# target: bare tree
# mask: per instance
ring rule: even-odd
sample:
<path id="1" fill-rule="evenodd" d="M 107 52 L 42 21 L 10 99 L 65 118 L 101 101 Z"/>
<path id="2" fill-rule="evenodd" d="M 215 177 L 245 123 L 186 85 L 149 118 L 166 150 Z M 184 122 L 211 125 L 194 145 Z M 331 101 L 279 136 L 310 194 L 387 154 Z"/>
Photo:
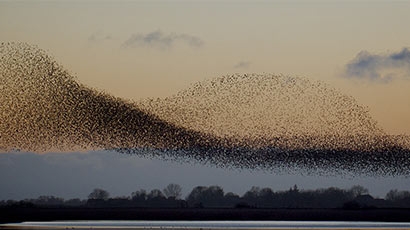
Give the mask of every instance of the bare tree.
<path id="1" fill-rule="evenodd" d="M 399 191 L 396 189 L 391 189 L 386 195 L 386 200 L 393 201 L 398 201 L 410 198 L 410 192 L 408 191 Z"/>
<path id="2" fill-rule="evenodd" d="M 88 195 L 88 199 L 92 199 L 107 200 L 109 197 L 110 196 L 108 192 L 102 189 L 97 188 L 95 189 Z"/>
<path id="3" fill-rule="evenodd" d="M 368 189 L 360 185 L 355 185 L 350 188 L 350 192 L 352 193 L 353 197 L 357 197 L 361 195 L 364 195 L 369 193 Z"/>
<path id="4" fill-rule="evenodd" d="M 174 197 L 172 198 L 179 199 L 181 197 L 182 193 L 182 187 L 180 185 L 171 183 L 163 190 L 164 193 L 167 198 Z"/>

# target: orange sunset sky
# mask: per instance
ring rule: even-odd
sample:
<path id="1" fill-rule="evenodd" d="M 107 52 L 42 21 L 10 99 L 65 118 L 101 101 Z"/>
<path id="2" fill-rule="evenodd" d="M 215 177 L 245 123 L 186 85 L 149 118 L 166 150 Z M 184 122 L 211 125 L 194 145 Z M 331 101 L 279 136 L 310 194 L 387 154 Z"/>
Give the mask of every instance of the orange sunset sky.
<path id="1" fill-rule="evenodd" d="M 198 81 L 231 73 L 272 73 L 306 77 L 311 79 L 323 81 L 345 93 L 354 96 L 360 104 L 368 106 L 371 114 L 388 133 L 395 134 L 410 134 L 410 51 L 410 31 L 407 26 L 410 21 L 410 1 L 322 1 L 310 0 L 288 1 L 169 1 L 4 1 L 0 3 L 0 40 L 4 42 L 13 41 L 30 43 L 45 50 L 84 84 L 120 97 L 136 101 L 148 97 L 164 97 L 172 95 Z"/>

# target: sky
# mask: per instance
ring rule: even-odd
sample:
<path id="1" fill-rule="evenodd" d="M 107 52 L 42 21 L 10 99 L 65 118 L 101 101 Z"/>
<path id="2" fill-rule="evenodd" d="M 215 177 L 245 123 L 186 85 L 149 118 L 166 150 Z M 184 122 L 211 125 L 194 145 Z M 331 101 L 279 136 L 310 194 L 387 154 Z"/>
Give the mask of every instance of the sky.
<path id="1" fill-rule="evenodd" d="M 242 169 L 227 169 L 203 164 L 196 162 L 178 162 L 155 159 L 141 158 L 136 155 L 129 155 L 106 151 L 96 151 L 87 153 L 48 153 L 43 155 L 32 153 L 5 153 L 0 155 L 0 179 L 1 185 L 0 200 L 34 198 L 44 195 L 62 197 L 66 199 L 75 198 L 86 199 L 88 195 L 95 188 L 100 188 L 109 192 L 111 197 L 124 196 L 130 196 L 132 192 L 142 189 L 149 191 L 153 189 L 163 189 L 170 183 L 175 183 L 182 186 L 183 197 L 189 194 L 195 186 L 204 186 L 219 185 L 227 192 L 233 192 L 241 196 L 253 186 L 270 187 L 274 191 L 283 191 L 288 190 L 296 184 L 300 190 L 306 190 L 333 187 L 348 189 L 355 185 L 361 185 L 369 189 L 369 193 L 375 197 L 383 198 L 391 189 L 410 190 L 409 178 L 403 177 L 381 177 L 357 176 L 353 174 L 333 175 L 326 174 L 321 176 L 314 174 L 310 175 L 306 172 L 294 171 L 274 172 L 270 171 Z"/>
<path id="2" fill-rule="evenodd" d="M 410 32 L 407 27 L 410 5 L 408 1 L 318 1 L 309 0 L 291 1 L 243 1 L 236 3 L 229 1 L 169 1 L 33 1 L 6 1 L 1 3 L 0 16 L 1 40 L 27 42 L 38 46 L 49 53 L 84 84 L 120 97 L 135 100 L 150 97 L 163 97 L 172 95 L 196 82 L 230 73 L 272 73 L 306 77 L 323 81 L 347 94 L 354 96 L 360 104 L 368 106 L 371 113 L 384 129 L 395 134 L 410 133 L 410 101 L 410 90 L 410 59 L 409 55 L 389 63 L 388 56 L 399 53 L 410 46 Z M 348 69 L 351 62 L 357 62 L 360 54 L 366 54 L 370 57 L 377 57 L 369 67 L 378 73 L 379 77 L 372 77 L 364 71 Z"/>
<path id="3" fill-rule="evenodd" d="M 172 95 L 199 81 L 232 73 L 271 73 L 299 76 L 322 81 L 343 92 L 356 98 L 359 103 L 368 107 L 371 115 L 390 134 L 410 134 L 410 31 L 408 27 L 410 7 L 410 1 L 324 1 L 312 0 L 278 1 L 193 1 L 152 1 L 0 1 L 0 41 L 27 42 L 45 50 L 50 54 L 82 83 L 88 86 L 122 98 L 136 101 L 146 98 L 164 97 Z M 253 184 L 270 185 L 274 188 L 285 189 L 296 183 L 310 187 L 324 187 L 334 185 L 348 187 L 358 182 L 368 185 L 372 193 L 384 195 L 387 188 L 410 189 L 408 178 L 379 178 L 361 177 L 353 179 L 345 179 L 341 177 L 307 177 L 300 175 L 279 175 L 267 172 L 240 172 L 199 165 L 181 164 L 123 156 L 93 152 L 83 155 L 76 153 L 39 155 L 27 153 L 13 154 L 1 154 L 0 199 L 17 198 L 48 193 L 65 196 L 83 196 L 95 186 L 104 187 L 117 194 L 129 194 L 134 187 L 164 187 L 169 182 L 181 183 L 185 189 L 196 184 L 219 184 L 238 193 L 243 192 Z M 66 165 L 62 168 L 47 164 L 50 157 L 54 161 Z M 71 190 L 63 191 L 58 189 L 63 179 Z M 88 186 L 77 185 L 76 177 L 88 181 Z M 157 176 L 152 176 L 146 166 L 151 164 Z M 185 175 L 193 175 L 192 178 L 174 179 Z M 108 162 L 116 162 L 116 168 Z M 78 166 L 78 161 L 85 161 Z"/>

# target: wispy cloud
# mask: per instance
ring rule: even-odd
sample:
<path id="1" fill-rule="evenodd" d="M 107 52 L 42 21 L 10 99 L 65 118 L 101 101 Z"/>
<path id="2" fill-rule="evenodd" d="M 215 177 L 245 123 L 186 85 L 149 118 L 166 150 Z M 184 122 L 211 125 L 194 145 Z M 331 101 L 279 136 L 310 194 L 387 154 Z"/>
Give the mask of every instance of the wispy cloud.
<path id="1" fill-rule="evenodd" d="M 251 63 L 252 62 L 246 61 L 242 61 L 238 62 L 235 66 L 234 64 L 234 68 L 238 68 L 239 70 L 239 68 L 243 68 L 245 69 L 250 67 Z"/>
<path id="2" fill-rule="evenodd" d="M 377 82 L 382 82 L 386 83 L 398 78 L 404 78 L 406 77 L 410 79 L 410 51 L 408 48 L 404 48 L 399 52 L 391 53 L 382 55 L 376 54 L 372 54 L 366 51 L 362 51 L 350 62 L 346 64 L 343 75 L 344 77 L 349 78 L 362 79 Z"/>
<path id="3" fill-rule="evenodd" d="M 184 33 L 180 34 L 175 33 L 165 34 L 161 31 L 157 30 L 159 31 L 154 31 L 150 33 L 144 34 L 139 33 L 131 35 L 130 38 L 125 41 L 122 46 L 125 47 L 132 47 L 137 45 L 142 46 L 148 46 L 162 48 L 168 48 L 172 47 L 176 43 L 182 43 L 189 46 L 194 47 L 200 47 L 204 45 L 204 41 L 198 37 Z"/>

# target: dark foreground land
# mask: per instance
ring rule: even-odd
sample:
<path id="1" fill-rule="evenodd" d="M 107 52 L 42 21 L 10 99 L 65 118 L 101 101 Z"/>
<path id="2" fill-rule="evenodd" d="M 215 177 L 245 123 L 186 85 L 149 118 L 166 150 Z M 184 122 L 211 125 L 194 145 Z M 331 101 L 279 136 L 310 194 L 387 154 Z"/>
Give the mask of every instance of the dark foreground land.
<path id="1" fill-rule="evenodd" d="M 0 223 L 14 223 L 26 221 L 43 221 L 66 220 L 262 220 L 315 221 L 371 221 L 394 222 L 410 222 L 410 209 L 359 209 L 355 210 L 337 209 L 258 209 L 246 208 L 240 209 L 186 208 L 100 208 L 78 207 L 70 208 L 66 207 L 62 208 L 17 207 L 11 208 L 0 208 Z"/>

